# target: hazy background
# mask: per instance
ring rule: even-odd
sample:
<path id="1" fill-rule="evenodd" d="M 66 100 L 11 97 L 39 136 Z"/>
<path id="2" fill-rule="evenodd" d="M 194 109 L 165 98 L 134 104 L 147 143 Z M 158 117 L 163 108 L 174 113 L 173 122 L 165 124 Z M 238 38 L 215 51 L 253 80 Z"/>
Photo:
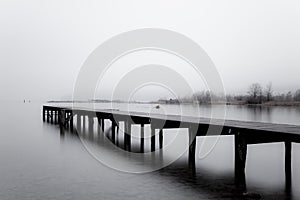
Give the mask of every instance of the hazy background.
<path id="1" fill-rule="evenodd" d="M 209 1 L 200 1 L 156 0 L 148 1 L 134 0 L 128 1 L 120 0 L 84 1 L 68 0 L 52 1 L 30 0 L 26 1 L 18 0 L 0 0 L 0 100 L 18 100 L 29 99 L 33 100 L 70 99 L 76 76 L 82 64 L 91 52 L 104 41 L 117 34 L 134 29 L 149 27 L 168 29 L 179 32 L 189 37 L 201 45 L 212 59 L 220 73 L 227 93 L 245 93 L 251 83 L 258 82 L 264 85 L 272 80 L 274 89 L 279 92 L 293 91 L 300 88 L 300 55 L 300 1 L 296 0 L 277 1 L 271 0 L 260 1 L 256 0 L 242 2 L 238 0 L 224 1 L 219 0 Z"/>

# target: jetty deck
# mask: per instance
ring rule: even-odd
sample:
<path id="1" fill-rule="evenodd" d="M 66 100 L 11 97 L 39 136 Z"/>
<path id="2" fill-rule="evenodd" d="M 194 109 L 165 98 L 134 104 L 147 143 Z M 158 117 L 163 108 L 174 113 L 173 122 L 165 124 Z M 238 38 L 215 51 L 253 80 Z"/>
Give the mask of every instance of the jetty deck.
<path id="1" fill-rule="evenodd" d="M 291 181 L 292 173 L 291 164 L 292 142 L 300 143 L 300 125 L 279 124 L 233 120 L 221 120 L 217 119 L 201 118 L 190 116 L 151 114 L 140 112 L 130 112 L 113 109 L 92 109 L 76 107 L 68 107 L 53 105 L 43 105 L 43 110 L 42 112 L 43 120 L 50 123 L 59 124 L 61 128 L 69 124 L 71 131 L 88 123 L 89 127 L 93 127 L 94 119 L 97 119 L 99 128 L 104 131 L 104 120 L 110 120 L 111 124 L 112 136 L 111 140 L 115 145 L 116 135 L 120 129 L 118 127 L 120 122 L 125 122 L 124 139 L 124 150 L 131 151 L 131 125 L 136 124 L 141 125 L 140 152 L 144 153 L 144 145 L 143 128 L 145 124 L 151 124 L 151 151 L 155 151 L 160 148 L 163 148 L 163 129 L 185 128 L 189 128 L 189 166 L 195 167 L 196 140 L 196 136 L 231 135 L 235 136 L 234 148 L 235 146 L 235 176 L 238 184 L 245 183 L 245 170 L 247 154 L 247 146 L 253 144 L 280 142 L 285 143 L 285 163 L 286 185 L 288 189 L 291 185 Z M 158 141 L 159 139 L 159 148 L 155 146 L 156 136 L 154 131 L 159 128 Z M 86 117 L 89 120 L 85 121 Z"/>

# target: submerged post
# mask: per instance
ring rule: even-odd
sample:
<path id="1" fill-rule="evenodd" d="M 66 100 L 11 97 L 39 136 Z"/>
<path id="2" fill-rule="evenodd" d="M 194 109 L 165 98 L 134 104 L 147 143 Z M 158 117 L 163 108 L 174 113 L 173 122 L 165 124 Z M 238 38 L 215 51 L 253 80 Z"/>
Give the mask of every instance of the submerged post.
<path id="1" fill-rule="evenodd" d="M 286 184 L 286 190 L 289 191 L 290 191 L 291 187 L 292 179 L 291 181 L 292 177 L 292 172 L 291 165 L 292 159 L 291 161 L 292 147 L 292 143 L 289 141 L 285 141 L 285 168 Z"/>
<path id="2" fill-rule="evenodd" d="M 237 184 L 242 186 L 245 187 L 245 182 L 246 180 L 245 175 L 245 171 L 247 152 L 247 144 L 245 136 L 239 132 L 238 131 L 235 135 L 235 176 L 236 182 Z"/>
<path id="3" fill-rule="evenodd" d="M 131 151 L 131 123 L 130 125 L 129 121 L 124 121 L 125 132 L 124 133 L 124 149 L 128 151 Z"/>
<path id="4" fill-rule="evenodd" d="M 94 125 L 93 120 L 94 120 L 92 116 L 89 115 L 88 118 L 88 134 L 93 134 L 93 123 Z"/>
<path id="5" fill-rule="evenodd" d="M 76 125 L 77 132 L 79 132 L 80 129 L 81 117 L 79 114 L 77 114 L 76 119 L 77 120 Z"/>
<path id="6" fill-rule="evenodd" d="M 86 115 L 83 115 L 82 118 L 83 118 L 82 121 L 83 119 L 82 124 L 82 133 L 85 134 L 86 130 Z"/>
<path id="7" fill-rule="evenodd" d="M 64 109 L 61 109 L 59 113 L 59 124 L 61 132 L 62 134 L 64 131 L 64 129 L 66 117 L 65 118 L 66 114 L 66 113 Z"/>
<path id="8" fill-rule="evenodd" d="M 141 124 L 141 128 L 140 139 L 140 152 L 143 153 L 144 153 L 144 124 Z"/>
<path id="9" fill-rule="evenodd" d="M 104 118 L 102 118 L 101 121 L 102 132 L 104 132 L 105 127 Z"/>
<path id="10" fill-rule="evenodd" d="M 196 146 L 196 137 L 193 133 L 193 129 L 194 130 L 191 126 L 189 129 L 189 151 L 188 158 L 189 166 L 193 169 L 195 169 L 195 162 Z"/>
<path id="11" fill-rule="evenodd" d="M 46 111 L 47 123 L 49 123 L 49 110 L 47 109 Z"/>
<path id="12" fill-rule="evenodd" d="M 155 150 L 155 128 L 151 126 L 151 152 L 154 152 Z"/>
<path id="13" fill-rule="evenodd" d="M 43 111 L 42 112 L 43 118 L 43 122 L 45 122 L 45 119 L 46 111 L 43 105 Z"/>
<path id="14" fill-rule="evenodd" d="M 57 124 L 58 122 L 58 111 L 56 109 L 54 112 L 54 123 Z"/>
<path id="15" fill-rule="evenodd" d="M 70 117 L 69 115 L 70 119 L 70 127 L 72 133 L 74 130 L 74 121 L 73 117 L 74 117 L 72 110 L 70 113 Z"/>
<path id="16" fill-rule="evenodd" d="M 117 122 L 116 125 L 117 130 L 116 131 L 116 145 L 119 146 L 119 122 Z"/>
<path id="17" fill-rule="evenodd" d="M 51 124 L 53 124 L 53 110 L 50 110 L 50 116 L 51 120 L 50 118 Z"/>
<path id="18" fill-rule="evenodd" d="M 163 147 L 163 131 L 161 128 L 159 131 L 159 148 L 162 149 Z"/>
<path id="19" fill-rule="evenodd" d="M 112 118 L 112 122 L 111 120 L 112 124 L 111 134 L 112 134 L 111 140 L 114 145 L 116 141 L 115 133 L 116 131 L 116 124 L 114 120 Z"/>

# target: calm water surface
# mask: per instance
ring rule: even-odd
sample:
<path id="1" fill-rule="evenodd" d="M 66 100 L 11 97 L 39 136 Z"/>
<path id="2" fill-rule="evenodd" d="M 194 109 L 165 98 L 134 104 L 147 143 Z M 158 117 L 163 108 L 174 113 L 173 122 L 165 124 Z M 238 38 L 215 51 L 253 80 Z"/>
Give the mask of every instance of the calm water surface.
<path id="1" fill-rule="evenodd" d="M 166 168 L 153 172 L 141 174 L 131 174 L 114 170 L 98 162 L 87 152 L 80 139 L 67 131 L 62 137 L 57 126 L 41 122 L 41 103 L 2 103 L 0 119 L 1 130 L 0 135 L 0 200 L 37 199 L 76 199 L 80 200 L 89 199 L 118 199 L 122 200 L 131 199 L 235 199 L 247 198 L 234 186 L 233 140 L 231 136 L 222 137 L 208 156 L 197 160 L 196 167 L 196 174 L 191 174 L 187 166 L 187 154 Z M 246 169 L 247 189 L 249 193 L 258 194 L 264 199 L 300 199 L 300 148 L 299 144 L 293 144 L 293 179 L 291 192 L 285 191 L 284 161 L 284 145 L 279 143 L 249 146 Z M 244 120 L 294 124 L 300 124 L 300 110 L 295 108 L 276 107 L 272 108 L 255 108 L 239 106 L 230 106 L 227 110 L 227 118 Z M 152 105 L 138 104 L 140 105 L 131 105 L 131 110 L 155 112 Z M 161 108 L 169 113 L 178 113 L 172 104 Z M 210 113 L 210 107 L 201 107 L 200 114 L 207 117 Z M 187 109 L 193 114 L 194 107 L 190 105 Z M 198 138 L 196 143 L 201 143 L 202 138 Z M 124 105 L 119 105 L 119 109 L 123 109 Z M 108 107 L 103 104 L 97 107 Z"/>

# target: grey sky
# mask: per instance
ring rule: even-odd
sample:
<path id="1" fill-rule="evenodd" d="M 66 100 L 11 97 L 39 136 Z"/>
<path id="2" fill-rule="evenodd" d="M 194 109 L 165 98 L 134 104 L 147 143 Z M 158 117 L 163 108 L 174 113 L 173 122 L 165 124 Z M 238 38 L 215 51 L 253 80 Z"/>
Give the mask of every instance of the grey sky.
<path id="1" fill-rule="evenodd" d="M 218 0 L 212 1 L 179 1 L 175 0 L 163 1 L 159 0 L 145 1 L 138 0 L 126 1 L 122 0 L 82 1 L 71 0 L 49 1 L 31 0 L 25 1 L 19 0 L 0 0 L 0 100 L 9 100 L 29 98 L 39 100 L 58 99 L 71 97 L 73 86 L 78 72 L 84 61 L 93 50 L 104 41 L 117 34 L 139 28 L 151 27 L 168 29 L 182 33 L 198 43 L 208 54 L 215 64 L 223 80 L 225 88 L 228 93 L 244 93 L 252 82 L 259 82 L 264 85 L 272 80 L 275 91 L 284 92 L 300 88 L 300 1 L 296 0 L 276 1 L 277 0 L 227 1 Z"/>

